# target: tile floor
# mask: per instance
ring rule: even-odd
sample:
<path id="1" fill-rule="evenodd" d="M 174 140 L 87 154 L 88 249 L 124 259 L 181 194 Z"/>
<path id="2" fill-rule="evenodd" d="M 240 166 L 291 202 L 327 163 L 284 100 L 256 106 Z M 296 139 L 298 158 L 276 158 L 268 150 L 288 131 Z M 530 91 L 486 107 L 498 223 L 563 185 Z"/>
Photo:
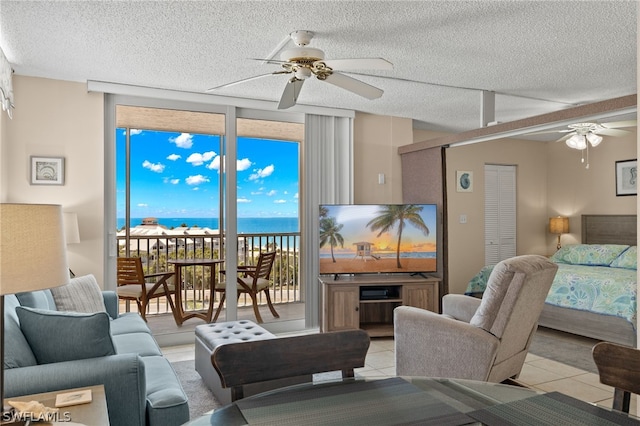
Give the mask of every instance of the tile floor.
<path id="1" fill-rule="evenodd" d="M 611 407 L 613 392 L 613 388 L 599 383 L 598 375 L 575 368 L 552 360 L 529 354 L 518 381 L 528 387 L 544 391 L 558 391 L 584 401 L 596 403 L 605 407 Z M 367 355 L 365 367 L 356 370 L 356 375 L 367 377 L 380 377 L 395 376 L 394 355 L 394 343 L 392 338 L 373 338 Z M 193 344 L 163 348 L 164 353 L 170 361 L 185 361 L 194 359 L 194 349 Z M 631 412 L 636 413 L 636 400 L 632 397 L 631 406 Z"/>

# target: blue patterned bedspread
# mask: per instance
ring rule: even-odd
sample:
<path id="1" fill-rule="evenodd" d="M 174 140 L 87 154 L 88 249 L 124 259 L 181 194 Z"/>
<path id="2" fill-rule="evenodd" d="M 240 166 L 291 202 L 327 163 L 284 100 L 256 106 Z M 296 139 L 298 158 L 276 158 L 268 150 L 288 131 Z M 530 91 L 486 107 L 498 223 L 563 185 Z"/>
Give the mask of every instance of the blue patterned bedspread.
<path id="1" fill-rule="evenodd" d="M 637 282 L 637 271 L 632 269 L 613 268 L 606 266 L 591 266 L 564 264 L 558 263 L 559 268 L 546 300 L 547 304 L 579 310 L 622 317 L 636 326 Z M 486 266 L 468 284 L 466 294 L 477 294 L 483 292 L 493 266 Z"/>

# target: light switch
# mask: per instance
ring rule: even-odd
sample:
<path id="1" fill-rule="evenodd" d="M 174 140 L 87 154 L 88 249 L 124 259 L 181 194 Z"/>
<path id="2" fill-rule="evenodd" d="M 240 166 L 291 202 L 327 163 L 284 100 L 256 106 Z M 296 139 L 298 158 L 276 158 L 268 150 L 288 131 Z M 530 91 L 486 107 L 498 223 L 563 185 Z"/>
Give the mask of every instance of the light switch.
<path id="1" fill-rule="evenodd" d="M 461 214 L 459 217 L 459 223 L 462 224 L 466 224 L 467 222 L 467 215 L 465 214 Z"/>

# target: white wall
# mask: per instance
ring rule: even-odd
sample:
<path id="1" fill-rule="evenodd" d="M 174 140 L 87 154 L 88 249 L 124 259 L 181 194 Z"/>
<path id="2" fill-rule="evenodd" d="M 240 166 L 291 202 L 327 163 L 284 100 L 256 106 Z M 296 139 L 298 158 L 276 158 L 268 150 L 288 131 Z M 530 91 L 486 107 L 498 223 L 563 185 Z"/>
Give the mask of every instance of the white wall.
<path id="1" fill-rule="evenodd" d="M 87 93 L 86 84 L 14 75 L 13 82 L 16 108 L 12 120 L 2 120 L 2 198 L 4 202 L 61 204 L 64 211 L 77 212 L 81 243 L 68 246 L 69 265 L 76 275 L 94 274 L 99 282 L 103 286 L 103 222 L 104 154 L 103 95 L 96 93 Z M 61 186 L 30 185 L 30 159 L 31 155 L 46 156 L 59 156 L 65 158 L 65 184 Z"/>

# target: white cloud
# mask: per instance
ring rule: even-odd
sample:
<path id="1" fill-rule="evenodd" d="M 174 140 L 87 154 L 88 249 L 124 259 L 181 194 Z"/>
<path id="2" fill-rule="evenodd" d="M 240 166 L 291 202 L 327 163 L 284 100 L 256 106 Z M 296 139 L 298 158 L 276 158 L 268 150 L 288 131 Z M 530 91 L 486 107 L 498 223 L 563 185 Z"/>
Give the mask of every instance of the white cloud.
<path id="1" fill-rule="evenodd" d="M 138 202 L 137 207 L 147 207 L 149 206 L 145 203 L 139 203 Z"/>
<path id="2" fill-rule="evenodd" d="M 163 164 L 159 163 L 152 163 L 147 160 L 145 160 L 142 164 L 143 167 L 157 173 L 161 173 L 163 172 L 165 167 Z"/>
<path id="3" fill-rule="evenodd" d="M 298 199 L 299 197 L 299 193 L 296 193 L 294 196 L 295 199 Z"/>
<path id="4" fill-rule="evenodd" d="M 279 200 L 274 200 L 274 203 L 277 204 L 283 204 L 287 202 L 288 201 L 281 199 L 277 199 Z"/>
<path id="5" fill-rule="evenodd" d="M 142 134 L 142 130 L 140 129 L 130 129 L 130 134 L 131 136 L 140 134 L 141 132 Z"/>
<path id="6" fill-rule="evenodd" d="M 255 180 L 267 177 L 271 175 L 274 172 L 275 168 L 273 164 L 261 169 L 255 169 L 253 174 L 248 178 L 251 180 Z"/>
<path id="7" fill-rule="evenodd" d="M 189 156 L 186 160 L 187 163 L 191 163 L 194 166 L 199 166 L 209 161 L 213 158 L 216 157 L 216 153 L 212 151 L 208 151 L 210 152 L 200 153 L 194 153 Z"/>
<path id="8" fill-rule="evenodd" d="M 172 179 L 171 178 L 170 183 L 175 185 L 179 183 L 180 181 L 180 179 Z"/>
<path id="9" fill-rule="evenodd" d="M 245 159 L 241 159 L 237 160 L 237 171 L 242 171 L 247 170 L 253 163 L 247 158 L 243 158 Z"/>
<path id="10" fill-rule="evenodd" d="M 268 192 L 265 194 L 268 196 L 274 196 L 277 192 L 276 190 L 272 190 Z"/>
<path id="11" fill-rule="evenodd" d="M 244 198 L 238 198 L 237 201 L 237 203 L 250 203 L 251 201 L 251 200 Z"/>
<path id="12" fill-rule="evenodd" d="M 170 138 L 168 142 L 175 143 L 177 147 L 182 148 L 188 149 L 192 147 L 193 143 L 193 137 L 191 134 L 187 133 L 181 133 L 180 135 L 174 138 Z"/>
<path id="13" fill-rule="evenodd" d="M 219 155 L 215 157 L 212 162 L 207 165 L 207 168 L 210 169 L 215 170 L 219 170 L 220 168 L 220 157 Z"/>
<path id="14" fill-rule="evenodd" d="M 181 158 L 181 155 L 177 154 L 170 154 L 170 155 L 166 157 L 166 159 L 171 161 L 175 161 Z"/>
<path id="15" fill-rule="evenodd" d="M 195 176 L 190 176 L 186 178 L 185 182 L 189 185 L 197 185 L 211 181 L 206 176 L 200 175 L 193 175 Z"/>

